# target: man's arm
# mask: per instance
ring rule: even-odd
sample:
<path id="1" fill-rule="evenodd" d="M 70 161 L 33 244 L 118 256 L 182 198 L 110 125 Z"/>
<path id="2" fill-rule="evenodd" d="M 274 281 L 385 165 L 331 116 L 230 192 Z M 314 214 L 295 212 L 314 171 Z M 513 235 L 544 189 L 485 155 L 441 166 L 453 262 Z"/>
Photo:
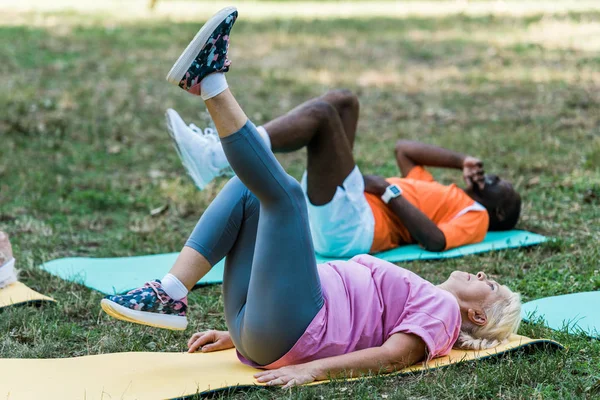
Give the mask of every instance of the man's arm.
<path id="1" fill-rule="evenodd" d="M 482 189 L 484 184 L 484 174 L 483 163 L 480 159 L 436 146 L 414 141 L 402 140 L 397 140 L 395 148 L 395 152 L 397 163 L 403 177 L 406 177 L 413 168 L 418 165 L 447 168 L 459 169 L 463 169 L 463 178 L 468 187 L 474 185 L 478 185 Z"/>
<path id="2" fill-rule="evenodd" d="M 407 176 L 411 169 L 418 165 L 458 169 L 463 169 L 465 160 L 467 155 L 436 146 L 414 141 L 402 140 L 397 140 L 395 148 L 396 160 L 403 177 Z"/>
<path id="3" fill-rule="evenodd" d="M 255 374 L 258 382 L 270 385 L 284 385 L 284 388 L 308 383 L 317 380 L 322 380 L 342 376 L 354 377 L 366 373 L 392 372 L 414 364 L 424 358 L 426 354 L 426 346 L 423 340 L 415 335 L 403 333 L 395 333 L 382 346 L 365 349 L 346 354 L 317 360 L 306 363 L 284 367 L 275 370 L 265 371 Z"/>
<path id="4" fill-rule="evenodd" d="M 437 252 L 443 251 L 446 247 L 446 239 L 443 232 L 438 228 L 436 224 L 432 221 L 421 211 L 402 196 L 393 199 L 388 203 L 388 207 L 397 215 L 414 239 L 428 251 Z"/>
<path id="5" fill-rule="evenodd" d="M 391 200 L 387 205 L 395 213 L 414 239 L 427 250 L 436 252 L 443 251 L 446 246 L 446 240 L 443 233 L 434 222 L 429 219 L 426 215 L 402 196 L 400 196 Z M 365 191 L 381 197 L 390 184 L 383 178 L 379 176 L 369 175 L 364 175 L 365 187 Z"/>

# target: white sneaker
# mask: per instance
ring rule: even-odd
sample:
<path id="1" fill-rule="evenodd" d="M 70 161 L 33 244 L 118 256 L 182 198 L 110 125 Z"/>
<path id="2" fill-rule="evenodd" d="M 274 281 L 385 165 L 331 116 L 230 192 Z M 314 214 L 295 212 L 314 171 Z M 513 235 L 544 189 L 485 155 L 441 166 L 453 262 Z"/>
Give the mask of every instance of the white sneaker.
<path id="1" fill-rule="evenodd" d="M 216 129 L 209 127 L 203 129 L 199 127 L 192 123 L 191 122 L 188 126 L 190 129 L 196 133 L 201 136 L 204 136 L 211 139 L 212 140 L 216 141 L 220 141 L 220 139 L 216 130 Z"/>
<path id="2" fill-rule="evenodd" d="M 15 260 L 16 259 L 12 258 L 6 262 L 2 265 L 0 265 L 0 289 L 1 289 L 17 281 L 17 270 L 14 268 L 15 264 Z"/>
<path id="3" fill-rule="evenodd" d="M 172 109 L 168 109 L 166 113 L 167 125 L 169 132 L 182 163 L 188 174 L 192 179 L 200 191 L 216 177 L 227 173 L 227 168 L 221 169 L 214 165 L 214 154 L 222 150 L 218 136 L 215 131 L 209 128 L 204 131 L 194 125 L 187 126 L 183 120 L 176 111 Z"/>

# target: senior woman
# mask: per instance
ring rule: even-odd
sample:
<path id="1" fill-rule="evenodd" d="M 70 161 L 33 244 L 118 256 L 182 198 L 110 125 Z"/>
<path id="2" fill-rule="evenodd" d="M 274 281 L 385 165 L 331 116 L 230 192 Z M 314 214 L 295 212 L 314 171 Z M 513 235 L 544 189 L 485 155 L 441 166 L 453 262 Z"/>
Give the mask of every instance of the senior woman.
<path id="1" fill-rule="evenodd" d="M 234 7 L 220 11 L 205 24 L 169 72 L 166 79 L 192 94 L 201 95 L 217 128 L 227 159 L 237 176 L 231 179 L 204 213 L 171 270 L 163 279 L 151 282 L 122 296 L 110 296 L 102 301 L 102 308 L 112 316 L 126 321 L 173 329 L 186 329 L 187 292 L 213 265 L 226 256 L 223 290 L 225 315 L 228 332 L 211 331 L 194 334 L 188 343 L 189 351 L 211 351 L 235 347 L 242 362 L 266 370 L 255 375 L 260 382 L 288 387 L 345 373 L 355 374 L 396 370 L 423 360 L 445 355 L 455 346 L 470 348 L 491 347 L 506 339 L 517 329 L 520 319 L 520 297 L 480 272 L 476 275 L 457 271 L 438 287 L 409 271 L 368 255 L 355 256 L 352 260 L 316 265 L 303 191 L 297 181 L 285 172 L 230 92 L 224 75 L 230 64 L 227 55 L 230 31 L 238 15 Z"/>

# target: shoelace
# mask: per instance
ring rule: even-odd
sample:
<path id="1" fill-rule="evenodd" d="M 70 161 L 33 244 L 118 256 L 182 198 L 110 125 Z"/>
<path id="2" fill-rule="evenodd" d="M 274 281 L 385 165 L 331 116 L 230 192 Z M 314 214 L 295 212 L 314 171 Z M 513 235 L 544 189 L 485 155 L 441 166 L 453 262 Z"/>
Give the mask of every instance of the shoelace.
<path id="1" fill-rule="evenodd" d="M 163 296 L 159 293 L 158 289 L 158 285 L 159 285 L 156 281 L 152 281 L 150 282 L 146 282 L 143 287 L 132 290 L 128 292 L 127 291 L 127 295 L 133 295 L 143 291 L 143 290 L 147 288 L 151 288 L 155 293 L 157 298 L 162 302 L 161 303 L 165 304 L 169 301 L 163 299 Z"/>
<path id="2" fill-rule="evenodd" d="M 189 127 L 191 130 L 209 140 L 213 141 L 214 144 L 220 142 L 220 139 L 216 130 L 212 128 L 208 127 L 203 130 L 194 124 L 190 122 Z M 229 166 L 221 169 L 217 174 L 217 176 L 231 176 L 235 175 L 233 169 Z"/>
<path id="3" fill-rule="evenodd" d="M 207 135 L 212 135 L 216 137 L 216 138 L 220 140 L 218 136 L 218 133 L 213 129 L 209 127 L 208 127 L 204 129 L 204 134 Z"/>
<path id="4" fill-rule="evenodd" d="M 219 137 L 216 131 L 217 130 L 211 129 L 213 128 L 208 127 L 203 130 L 194 124 L 192 122 L 190 125 L 189 123 L 189 128 L 196 133 L 214 142 L 215 143 L 220 141 Z"/>
<path id="5" fill-rule="evenodd" d="M 158 286 L 159 284 L 155 281 L 151 281 L 153 282 L 148 282 L 143 286 L 146 288 L 151 288 L 155 293 L 157 297 L 161 303 L 165 304 L 169 301 L 163 299 L 162 295 L 161 295 L 158 290 Z"/>
<path id="6" fill-rule="evenodd" d="M 201 135 L 205 134 L 204 133 L 203 130 L 194 124 L 192 123 L 191 123 L 188 125 L 191 130 Z"/>

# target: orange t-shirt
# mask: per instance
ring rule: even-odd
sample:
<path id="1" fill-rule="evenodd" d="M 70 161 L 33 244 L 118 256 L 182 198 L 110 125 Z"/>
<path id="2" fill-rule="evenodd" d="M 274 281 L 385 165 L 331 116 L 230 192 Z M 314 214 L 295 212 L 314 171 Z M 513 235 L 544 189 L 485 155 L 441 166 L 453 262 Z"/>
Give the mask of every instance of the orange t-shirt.
<path id="1" fill-rule="evenodd" d="M 486 209 L 478 209 L 474 200 L 467 195 L 464 191 L 453 184 L 446 186 L 434 181 L 433 176 L 421 166 L 415 166 L 405 178 L 394 177 L 386 179 L 389 183 L 399 185 L 403 191 L 402 196 L 432 220 L 444 234 L 446 241 L 446 250 L 460 246 L 479 242 L 483 240 L 487 232 L 489 223 L 489 217 Z M 373 213 L 375 222 L 374 236 L 371 252 L 378 252 L 397 247 L 401 244 L 407 244 L 415 242 L 408 231 L 396 215 L 376 194 L 364 193 Z"/>

